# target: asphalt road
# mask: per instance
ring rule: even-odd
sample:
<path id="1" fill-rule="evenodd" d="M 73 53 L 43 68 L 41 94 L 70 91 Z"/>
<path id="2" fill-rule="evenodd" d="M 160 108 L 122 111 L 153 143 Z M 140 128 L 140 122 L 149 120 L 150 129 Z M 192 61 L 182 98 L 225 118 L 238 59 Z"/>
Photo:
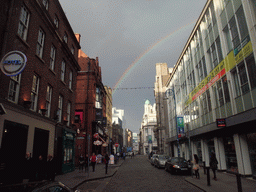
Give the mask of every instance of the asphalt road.
<path id="1" fill-rule="evenodd" d="M 135 191 L 144 192 L 162 192 L 160 191 L 168 192 L 166 191 L 175 192 L 198 192 L 202 191 L 184 180 L 185 175 L 172 175 L 163 169 L 159 169 L 152 166 L 148 160 L 146 156 L 138 155 L 133 158 L 134 159 L 127 158 L 123 164 L 119 169 L 115 175 L 111 178 L 89 182 L 85 183 L 78 188 L 82 191 L 94 191 L 101 192 L 99 191 L 108 192 L 137 192 Z"/>

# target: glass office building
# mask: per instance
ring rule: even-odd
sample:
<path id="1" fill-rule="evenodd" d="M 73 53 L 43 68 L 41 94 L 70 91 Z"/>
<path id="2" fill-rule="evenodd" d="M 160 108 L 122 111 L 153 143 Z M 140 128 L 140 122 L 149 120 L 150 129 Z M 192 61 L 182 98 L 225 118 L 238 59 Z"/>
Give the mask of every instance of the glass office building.
<path id="1" fill-rule="evenodd" d="M 255 63 L 256 45 L 256 0 L 209 0 L 206 4 L 183 50 L 166 85 L 167 89 L 166 93 L 168 105 L 169 136 L 168 143 L 172 156 L 183 156 L 188 159 L 194 154 L 198 154 L 207 167 L 209 165 L 209 157 L 211 152 L 214 151 L 219 162 L 218 167 L 219 170 L 227 170 L 239 173 L 246 176 L 256 176 L 256 170 L 256 67 Z M 177 127 L 177 121 L 178 117 L 183 117 L 184 123 L 184 127 Z M 222 124 L 215 124 L 219 119 Z"/>

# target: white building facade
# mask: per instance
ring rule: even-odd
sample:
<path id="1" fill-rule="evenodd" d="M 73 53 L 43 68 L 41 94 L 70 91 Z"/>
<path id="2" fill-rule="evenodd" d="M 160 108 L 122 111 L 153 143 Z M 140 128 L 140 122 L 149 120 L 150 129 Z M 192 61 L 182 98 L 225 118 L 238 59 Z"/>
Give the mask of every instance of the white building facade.
<path id="1" fill-rule="evenodd" d="M 187 159 L 191 159 L 192 154 L 198 154 L 201 163 L 205 162 L 206 166 L 209 166 L 209 162 L 210 152 L 215 151 L 218 162 L 218 169 L 223 171 L 227 170 L 239 173 L 243 175 L 256 177 L 256 100 L 256 67 L 255 63 L 256 45 L 256 9 L 255 0 L 236 0 L 232 1 L 220 0 L 208 0 L 175 66 L 167 85 L 168 110 L 169 132 L 168 143 L 172 156 L 182 156 Z"/>
<path id="2" fill-rule="evenodd" d="M 155 153 L 158 149 L 157 143 L 157 139 L 155 138 L 154 129 L 157 125 L 156 114 L 156 104 L 152 105 L 154 106 L 151 105 L 149 100 L 146 100 L 145 104 L 144 105 L 144 109 L 143 120 L 141 124 L 140 132 L 141 136 L 141 140 L 140 142 L 142 149 L 141 153 L 145 155 L 151 152 L 151 151 L 155 151 Z"/>

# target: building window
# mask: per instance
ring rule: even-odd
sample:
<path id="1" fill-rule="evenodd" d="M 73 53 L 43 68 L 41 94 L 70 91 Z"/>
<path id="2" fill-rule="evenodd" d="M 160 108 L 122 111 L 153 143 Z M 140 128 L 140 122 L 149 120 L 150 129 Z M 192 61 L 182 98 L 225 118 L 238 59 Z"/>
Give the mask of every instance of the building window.
<path id="1" fill-rule="evenodd" d="M 51 49 L 50 58 L 50 69 L 54 71 L 55 60 L 56 52 L 56 48 L 52 45 Z"/>
<path id="2" fill-rule="evenodd" d="M 38 37 L 37 46 L 36 53 L 41 59 L 43 54 L 43 49 L 44 43 L 45 35 L 42 29 L 39 29 Z"/>
<path id="3" fill-rule="evenodd" d="M 248 70 L 249 76 L 251 86 L 251 90 L 252 89 L 256 87 L 256 74 L 255 76 L 256 72 L 256 69 L 255 60 L 253 56 L 251 57 L 249 57 L 246 61 Z"/>
<path id="4" fill-rule="evenodd" d="M 69 76 L 69 89 L 72 89 L 72 77 L 73 79 L 72 75 L 73 77 L 72 73 L 73 75 L 72 71 L 70 71 Z"/>
<path id="5" fill-rule="evenodd" d="M 59 95 L 58 108 L 57 114 L 58 116 L 58 122 L 61 122 L 62 116 L 63 102 L 63 96 Z"/>
<path id="6" fill-rule="evenodd" d="M 248 34 L 248 30 L 246 21 L 243 9 L 243 7 L 241 6 L 236 13 L 238 24 L 240 32 L 241 37 L 242 41 Z"/>
<path id="7" fill-rule="evenodd" d="M 68 40 L 68 36 L 66 32 L 65 31 L 63 39 L 66 44 Z"/>
<path id="8" fill-rule="evenodd" d="M 30 15 L 27 9 L 23 6 L 22 6 L 20 15 L 20 19 L 18 29 L 18 34 L 22 39 L 26 41 L 27 37 L 28 27 Z"/>
<path id="9" fill-rule="evenodd" d="M 71 114 L 70 115 L 71 111 L 71 102 L 68 102 L 67 109 L 67 119 L 68 123 L 67 121 L 67 126 L 71 125 L 70 124 L 70 120 Z"/>
<path id="10" fill-rule="evenodd" d="M 57 29 L 59 26 L 59 20 L 57 16 L 54 18 L 54 24 L 56 27 Z"/>
<path id="11" fill-rule="evenodd" d="M 52 91 L 52 87 L 49 85 L 47 86 L 46 101 L 46 111 L 47 109 L 46 113 L 46 117 L 50 117 L 51 102 Z"/>
<path id="12" fill-rule="evenodd" d="M 217 83 L 217 87 L 219 99 L 220 106 L 223 106 L 224 104 L 223 89 L 222 88 L 221 81 L 218 81 Z"/>
<path id="13" fill-rule="evenodd" d="M 39 88 L 39 77 L 36 75 L 34 75 L 33 78 L 32 88 L 31 95 L 31 107 L 30 109 L 34 111 L 36 111 L 37 107 L 38 96 Z"/>
<path id="14" fill-rule="evenodd" d="M 209 88 L 206 92 L 207 100 L 208 108 L 209 112 L 212 111 L 212 106 L 210 94 Z"/>
<path id="15" fill-rule="evenodd" d="M 21 74 L 18 75 L 14 76 L 11 76 L 10 79 L 9 89 L 8 96 L 8 100 L 12 101 L 16 103 L 18 102 L 18 97 L 19 93 L 20 85 Z"/>
<path id="16" fill-rule="evenodd" d="M 241 62 L 243 63 L 239 65 L 238 68 L 239 74 L 241 85 L 241 89 L 243 94 L 247 93 L 249 91 L 249 87 L 248 80 L 245 67 L 244 62 Z"/>
<path id="17" fill-rule="evenodd" d="M 231 72 L 234 83 L 235 89 L 235 97 L 237 97 L 241 95 L 240 89 L 238 76 L 236 68 Z"/>
<path id="18" fill-rule="evenodd" d="M 220 63 L 223 59 L 223 57 L 221 45 L 220 39 L 219 36 L 216 40 L 216 44 L 217 50 L 219 61 Z"/>
<path id="19" fill-rule="evenodd" d="M 240 43 L 240 40 L 238 34 L 237 26 L 236 23 L 234 15 L 229 22 L 230 28 L 232 39 L 233 45 L 235 49 Z"/>
<path id="20" fill-rule="evenodd" d="M 228 87 L 227 78 L 225 75 L 222 79 L 223 89 L 224 90 L 225 102 L 226 103 L 230 102 L 230 96 Z"/>
<path id="21" fill-rule="evenodd" d="M 62 61 L 61 70 L 61 79 L 64 83 L 65 75 L 65 67 L 66 65 L 64 60 Z"/>
<path id="22" fill-rule="evenodd" d="M 75 50 L 73 44 L 71 48 L 71 53 L 74 55 Z"/>
<path id="23" fill-rule="evenodd" d="M 232 43 L 229 30 L 228 27 L 228 25 L 226 25 L 226 26 L 223 30 L 226 41 L 228 52 L 230 52 L 231 51 L 233 47 L 232 48 Z"/>
<path id="24" fill-rule="evenodd" d="M 48 10 L 49 6 L 49 4 L 48 0 L 43 0 L 43 4 L 46 10 Z"/>

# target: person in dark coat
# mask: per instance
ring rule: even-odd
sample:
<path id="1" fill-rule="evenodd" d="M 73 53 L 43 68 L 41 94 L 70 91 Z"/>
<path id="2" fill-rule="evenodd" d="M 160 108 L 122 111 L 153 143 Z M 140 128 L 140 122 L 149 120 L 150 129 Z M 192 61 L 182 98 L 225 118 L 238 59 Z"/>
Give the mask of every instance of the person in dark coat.
<path id="1" fill-rule="evenodd" d="M 107 152 L 104 159 L 105 165 L 105 174 L 107 174 L 108 168 L 109 159 L 110 159 L 108 155 L 108 154 Z"/>
<path id="2" fill-rule="evenodd" d="M 89 167 L 88 163 L 89 157 L 88 159 L 88 154 L 86 154 L 85 159 L 85 165 L 84 163 L 85 167 L 85 174 L 87 170 L 89 173 Z"/>
<path id="3" fill-rule="evenodd" d="M 37 181 L 41 181 L 45 179 L 46 179 L 46 162 L 43 158 L 42 155 L 40 155 L 36 163 L 36 179 Z"/>
<path id="4" fill-rule="evenodd" d="M 34 162 L 32 158 L 30 153 L 28 152 L 27 152 L 23 162 L 23 182 L 25 182 L 29 181 L 30 182 L 34 180 L 35 172 Z"/>
<path id="5" fill-rule="evenodd" d="M 212 170 L 214 175 L 213 179 L 216 180 L 217 180 L 216 175 L 217 166 L 218 162 L 216 158 L 216 156 L 214 152 L 211 152 L 210 161 L 210 167 Z"/>
<path id="6" fill-rule="evenodd" d="M 54 181 L 55 180 L 56 166 L 55 160 L 52 155 L 48 155 L 48 159 L 46 164 L 47 170 L 47 179 L 51 181 Z"/>
<path id="7" fill-rule="evenodd" d="M 81 171 L 81 169 L 83 173 L 83 168 L 85 164 L 85 159 L 83 155 L 82 153 L 79 158 L 79 174 Z"/>

